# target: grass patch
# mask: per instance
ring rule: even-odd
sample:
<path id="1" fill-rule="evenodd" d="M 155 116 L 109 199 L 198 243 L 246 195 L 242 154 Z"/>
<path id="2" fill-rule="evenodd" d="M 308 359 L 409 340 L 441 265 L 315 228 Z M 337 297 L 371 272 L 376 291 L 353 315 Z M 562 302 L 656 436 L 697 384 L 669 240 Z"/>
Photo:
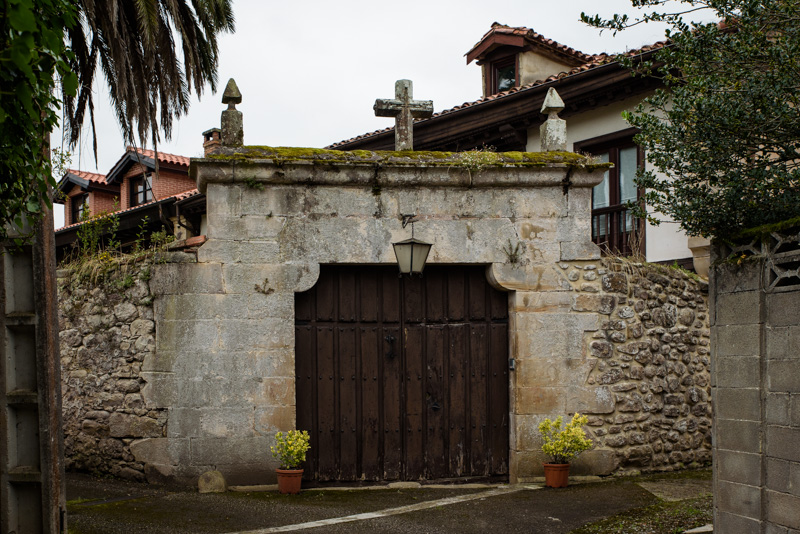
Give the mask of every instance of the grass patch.
<path id="1" fill-rule="evenodd" d="M 711 494 L 697 498 L 675 502 L 661 502 L 647 507 L 631 510 L 603 520 L 589 524 L 573 531 L 569 534 L 680 534 L 687 530 L 712 523 L 713 517 L 713 503 Z"/>

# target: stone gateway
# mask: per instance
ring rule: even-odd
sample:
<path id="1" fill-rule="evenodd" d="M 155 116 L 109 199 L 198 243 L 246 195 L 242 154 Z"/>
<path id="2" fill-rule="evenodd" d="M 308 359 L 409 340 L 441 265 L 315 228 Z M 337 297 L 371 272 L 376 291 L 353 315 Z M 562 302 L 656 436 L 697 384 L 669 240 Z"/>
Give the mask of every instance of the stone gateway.
<path id="1" fill-rule="evenodd" d="M 241 146 L 241 120 L 232 121 L 215 151 L 191 162 L 190 173 L 207 199 L 207 239 L 192 258 L 155 265 L 138 300 L 127 294 L 87 304 L 69 298 L 62 309 L 62 364 L 69 419 L 67 455 L 75 466 L 96 446 L 105 453 L 94 469 L 132 477 L 194 485 L 203 472 L 219 470 L 231 486 L 274 482 L 276 464 L 268 450 L 276 432 L 299 427 L 312 433 L 306 476 L 322 480 L 408 480 L 499 475 L 515 484 L 542 474 L 538 424 L 545 418 L 577 412 L 589 415 L 588 431 L 595 446 L 573 464 L 573 474 L 608 474 L 621 470 L 668 470 L 710 461 L 709 336 L 705 283 L 673 269 L 602 259 L 590 236 L 591 195 L 608 165 L 570 152 L 522 153 L 371 152 Z M 414 215 L 416 238 L 433 244 L 423 278 L 398 278 L 392 244 L 412 236 L 403 223 Z M 558 102 L 550 103 L 554 146 L 559 144 Z M 92 288 L 70 288 L 71 294 L 92 293 Z"/>

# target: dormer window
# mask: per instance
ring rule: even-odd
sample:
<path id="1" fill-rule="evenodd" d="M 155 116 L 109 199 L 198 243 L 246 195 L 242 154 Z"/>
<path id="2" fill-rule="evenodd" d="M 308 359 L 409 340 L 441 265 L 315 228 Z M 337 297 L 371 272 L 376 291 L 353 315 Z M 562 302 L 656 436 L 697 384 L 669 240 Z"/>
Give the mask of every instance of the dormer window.
<path id="1" fill-rule="evenodd" d="M 492 78 L 491 81 L 491 90 L 488 94 L 494 94 L 508 90 L 518 85 L 517 80 L 517 57 L 515 55 L 500 61 L 494 62 L 491 65 Z"/>
<path id="2" fill-rule="evenodd" d="M 131 186 L 131 192 L 130 197 L 132 206 L 144 204 L 153 200 L 152 183 L 152 174 L 148 174 L 137 178 L 131 178 L 130 182 Z"/>
<path id="3" fill-rule="evenodd" d="M 510 27 L 495 22 L 492 27 L 474 47 L 466 54 L 467 62 L 477 61 L 483 71 L 483 88 L 484 96 L 488 96 L 530 84 L 592 61 L 593 57 L 560 44 L 537 33 L 529 28 L 521 27 Z"/>

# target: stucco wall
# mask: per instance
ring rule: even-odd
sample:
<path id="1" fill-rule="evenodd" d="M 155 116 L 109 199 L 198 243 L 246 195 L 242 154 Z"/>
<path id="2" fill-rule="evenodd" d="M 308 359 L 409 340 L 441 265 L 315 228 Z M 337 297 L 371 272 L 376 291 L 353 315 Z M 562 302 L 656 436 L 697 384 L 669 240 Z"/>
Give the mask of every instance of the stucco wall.
<path id="1" fill-rule="evenodd" d="M 573 150 L 574 144 L 605 135 L 629 129 L 631 125 L 622 118 L 622 112 L 633 110 L 644 97 L 639 96 L 601 107 L 579 115 L 567 117 L 567 150 Z M 678 226 L 663 215 L 655 214 L 663 222 L 658 226 L 646 223 L 646 259 L 650 262 L 668 261 L 692 257 L 692 253 L 688 246 L 688 237 Z M 540 148 L 539 127 L 528 130 L 528 139 L 527 150 L 537 152 Z M 650 169 L 651 165 L 646 162 L 646 168 Z"/>

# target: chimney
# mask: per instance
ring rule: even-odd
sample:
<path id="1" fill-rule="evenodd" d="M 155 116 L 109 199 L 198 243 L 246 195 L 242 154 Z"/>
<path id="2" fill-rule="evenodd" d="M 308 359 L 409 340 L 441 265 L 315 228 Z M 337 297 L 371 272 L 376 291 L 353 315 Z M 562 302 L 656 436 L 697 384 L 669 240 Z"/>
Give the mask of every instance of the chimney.
<path id="1" fill-rule="evenodd" d="M 203 132 L 204 140 L 203 145 L 204 151 L 204 155 L 206 156 L 214 152 L 220 145 L 220 136 L 221 132 L 219 128 L 213 128 Z"/>

